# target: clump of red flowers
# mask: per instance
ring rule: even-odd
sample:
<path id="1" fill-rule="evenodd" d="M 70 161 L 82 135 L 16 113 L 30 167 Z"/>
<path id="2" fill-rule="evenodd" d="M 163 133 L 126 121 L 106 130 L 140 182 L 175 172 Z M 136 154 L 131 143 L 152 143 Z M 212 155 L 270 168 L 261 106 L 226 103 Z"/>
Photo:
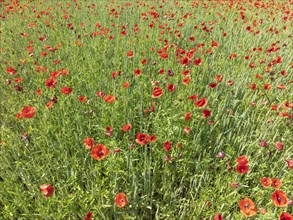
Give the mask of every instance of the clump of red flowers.
<path id="1" fill-rule="evenodd" d="M 236 171 L 241 174 L 246 174 L 249 170 L 248 164 L 248 160 L 246 156 L 244 155 L 241 156 L 236 159 L 237 164 Z"/>
<path id="2" fill-rule="evenodd" d="M 23 107 L 23 108 L 20 113 L 19 113 L 15 116 L 20 119 L 21 118 L 33 118 L 36 112 L 36 108 L 31 106 L 27 106 Z"/>

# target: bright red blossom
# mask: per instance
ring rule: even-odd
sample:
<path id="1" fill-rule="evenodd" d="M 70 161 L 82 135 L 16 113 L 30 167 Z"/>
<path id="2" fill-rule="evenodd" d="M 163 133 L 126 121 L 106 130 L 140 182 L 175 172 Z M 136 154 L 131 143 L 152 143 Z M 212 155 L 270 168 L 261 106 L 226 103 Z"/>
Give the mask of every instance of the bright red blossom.
<path id="1" fill-rule="evenodd" d="M 48 184 L 44 184 L 40 186 L 40 189 L 44 196 L 47 197 L 51 197 L 53 195 L 54 191 L 54 187 L 52 185 Z"/>
<path id="2" fill-rule="evenodd" d="M 246 156 L 247 155 L 243 155 L 239 157 L 236 159 L 236 162 L 241 165 L 247 165 L 248 164 L 248 160 Z"/>
<path id="3" fill-rule="evenodd" d="M 163 146 L 164 150 L 168 152 L 169 151 L 172 149 L 172 142 L 164 142 Z"/>
<path id="4" fill-rule="evenodd" d="M 17 71 L 12 67 L 11 66 L 6 68 L 6 73 L 10 74 L 11 75 L 12 75 L 16 74 Z"/>
<path id="5" fill-rule="evenodd" d="M 266 188 L 267 187 L 271 186 L 272 180 L 269 178 L 263 177 L 265 178 L 261 178 L 260 181 L 262 186 Z"/>
<path id="6" fill-rule="evenodd" d="M 33 118 L 36 112 L 36 108 L 31 106 L 25 106 L 21 111 L 21 113 L 17 114 L 16 117 L 19 118 Z"/>
<path id="7" fill-rule="evenodd" d="M 67 95 L 71 93 L 72 91 L 72 89 L 68 87 L 62 87 L 61 92 L 62 93 Z"/>
<path id="8" fill-rule="evenodd" d="M 161 88 L 157 87 L 156 86 L 153 90 L 152 94 L 152 98 L 158 98 L 163 94 L 163 90 Z"/>
<path id="9" fill-rule="evenodd" d="M 284 143 L 282 142 L 277 142 L 276 141 L 275 146 L 277 149 L 277 150 L 281 151 L 283 149 L 284 145 Z"/>
<path id="10" fill-rule="evenodd" d="M 156 136 L 154 135 L 150 135 L 149 138 L 149 142 L 152 143 L 156 141 Z"/>
<path id="11" fill-rule="evenodd" d="M 287 164 L 289 169 L 293 169 L 293 160 L 292 159 L 288 159 L 286 160 L 285 160 Z"/>
<path id="12" fill-rule="evenodd" d="M 211 111 L 210 111 L 206 109 L 205 109 L 203 110 L 202 111 L 202 115 L 204 118 L 208 118 L 211 114 Z"/>
<path id="13" fill-rule="evenodd" d="M 99 144 L 95 146 L 91 149 L 91 156 L 96 160 L 101 160 L 105 158 L 109 153 L 109 149 L 104 145 L 103 144 Z"/>
<path id="14" fill-rule="evenodd" d="M 95 143 L 94 142 L 93 138 L 90 138 L 88 137 L 84 139 L 83 142 L 85 146 L 86 149 L 91 149 Z"/>
<path id="15" fill-rule="evenodd" d="M 278 178 L 273 178 L 271 183 L 272 187 L 274 187 L 276 189 L 280 188 L 282 185 L 282 184 L 281 180 L 277 179 Z"/>
<path id="16" fill-rule="evenodd" d="M 213 219 L 214 220 L 223 220 L 223 218 L 221 214 L 217 213 Z"/>
<path id="17" fill-rule="evenodd" d="M 122 193 L 118 193 L 115 197 L 115 202 L 118 207 L 121 208 L 125 207 L 128 203 L 128 201 L 126 195 L 127 194 L 120 192 Z"/>
<path id="18" fill-rule="evenodd" d="M 256 215 L 257 211 L 257 209 L 254 203 L 251 199 L 247 198 L 244 199 L 239 201 L 239 205 L 240 211 L 244 216 L 249 217 Z"/>
<path id="19" fill-rule="evenodd" d="M 194 60 L 194 65 L 198 66 L 201 65 L 202 61 L 202 59 L 200 58 L 198 58 Z"/>
<path id="20" fill-rule="evenodd" d="M 92 212 L 88 212 L 85 217 L 84 220 L 92 220 Z"/>
<path id="21" fill-rule="evenodd" d="M 206 98 L 202 98 L 202 99 L 195 101 L 194 105 L 199 108 L 204 107 L 207 103 L 207 102 Z"/>
<path id="22" fill-rule="evenodd" d="M 171 92 L 175 91 L 176 87 L 175 85 L 171 84 L 170 83 L 167 87 L 167 89 Z"/>
<path id="23" fill-rule="evenodd" d="M 280 190 L 276 190 L 272 195 L 271 197 L 274 205 L 278 207 L 285 207 L 287 206 L 289 201 L 286 193 Z"/>
<path id="24" fill-rule="evenodd" d="M 139 145 L 143 145 L 147 144 L 148 140 L 148 136 L 147 135 L 142 133 L 138 133 L 136 136 L 136 143 L 141 144 Z"/>
<path id="25" fill-rule="evenodd" d="M 242 164 L 238 164 L 236 168 L 236 171 L 241 174 L 245 174 L 249 171 L 249 167 L 246 165 Z"/>
<path id="26" fill-rule="evenodd" d="M 293 220 L 293 216 L 291 214 L 284 212 L 282 212 L 280 216 L 280 220 Z"/>
<path id="27" fill-rule="evenodd" d="M 51 78 L 47 80 L 46 81 L 45 83 L 47 87 L 52 89 L 53 87 L 54 89 L 57 83 L 57 81 L 53 78 Z"/>
<path id="28" fill-rule="evenodd" d="M 104 101 L 110 104 L 112 104 L 116 99 L 116 97 L 112 95 L 107 95 L 104 97 Z"/>
<path id="29" fill-rule="evenodd" d="M 122 126 L 120 130 L 124 131 L 128 131 L 132 128 L 131 124 L 126 124 Z"/>

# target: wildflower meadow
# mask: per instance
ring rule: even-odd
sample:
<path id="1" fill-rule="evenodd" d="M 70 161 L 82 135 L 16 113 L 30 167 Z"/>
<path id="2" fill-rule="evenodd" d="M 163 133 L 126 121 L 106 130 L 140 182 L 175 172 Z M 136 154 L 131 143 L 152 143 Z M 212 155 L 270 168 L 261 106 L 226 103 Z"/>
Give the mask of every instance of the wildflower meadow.
<path id="1" fill-rule="evenodd" d="M 106 219 L 231 220 L 251 219 L 260 220 L 293 220 L 293 88 L 293 0 L 81 0 L 0 0 L 0 219 L 70 219 L 99 220 Z"/>

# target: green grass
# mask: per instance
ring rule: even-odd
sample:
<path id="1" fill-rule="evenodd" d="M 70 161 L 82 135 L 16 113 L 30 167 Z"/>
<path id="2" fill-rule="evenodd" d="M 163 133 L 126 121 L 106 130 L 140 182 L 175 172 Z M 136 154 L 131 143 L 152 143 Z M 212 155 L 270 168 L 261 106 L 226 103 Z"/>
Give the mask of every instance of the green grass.
<path id="1" fill-rule="evenodd" d="M 286 100 L 292 105 L 292 56 L 292 1 L 264 1 L 265 6 L 256 7 L 259 1 L 238 1 L 230 4 L 226 1 L 202 1 L 195 7 L 191 1 L 134 1 L 129 1 L 133 6 L 126 6 L 127 1 L 61 1 L 59 7 L 56 1 L 20 1 L 19 6 L 5 0 L 0 2 L 0 101 L 0 219 L 82 219 L 91 211 L 94 219 L 213 219 L 216 213 L 221 213 L 224 219 L 246 219 L 240 212 L 238 202 L 245 197 L 251 198 L 260 211 L 251 219 L 278 219 L 282 211 L 293 214 L 292 205 L 281 208 L 274 206 L 270 196 L 276 189 L 262 187 L 259 180 L 263 177 L 278 178 L 283 182 L 280 190 L 286 192 L 289 200 L 293 200 L 292 171 L 284 160 L 293 159 L 292 108 L 284 107 Z M 82 142 L 87 136 L 109 147 L 110 154 L 102 160 L 94 160 Z M 70 74 L 60 76 L 54 89 L 47 88 L 45 82 L 52 72 L 62 68 L 68 70 Z M 249 161 L 249 172 L 243 175 L 236 172 L 236 158 L 245 154 Z M 157 136 L 156 142 L 141 146 L 134 141 L 137 133 Z M 17 119 L 16 115 L 25 105 L 37 108 L 34 117 Z M 114 199 L 118 192 L 125 192 L 129 204 L 122 209 L 116 206 Z M 198 109 L 188 97 L 195 94 L 207 98 L 207 105 Z M 54 195 L 47 198 L 40 192 L 39 186 L 45 183 L 54 186 Z M 95 95 L 100 91 L 117 98 L 111 105 Z M 179 63 L 191 49 L 196 49 L 187 67 Z M 163 95 L 157 99 L 151 98 L 155 82 L 163 91 Z M 209 86 L 220 73 L 224 79 L 213 90 Z M 181 82 L 186 77 L 181 74 L 186 69 L 190 70 L 189 76 L 191 80 L 187 86 Z M 278 55 L 282 58 L 281 62 L 272 66 L 270 72 L 264 71 Z M 165 152 L 162 145 L 167 141 L 173 142 L 171 151 Z M 66 95 L 59 91 L 65 86 L 72 88 L 72 94 Z M 45 106 L 55 95 L 58 100 L 50 109 Z M 126 123 L 133 125 L 129 132 L 119 130 Z M 211 110 L 211 116 L 207 118 L 202 117 L 202 109 Z M 8 74 L 5 69 L 11 66 L 17 71 L 14 75 Z M 278 141 L 285 143 L 280 152 L 274 145 Z M 113 129 L 111 137 L 105 136 L 107 125 Z M 192 111 L 192 119 L 186 122 L 183 115 Z M 166 88 L 171 82 L 177 89 L 171 93 Z M 268 148 L 260 147 L 260 140 L 266 140 L 269 144 Z M 197 66 L 192 63 L 196 58 L 202 58 L 202 64 Z M 161 58 L 158 51 L 164 49 L 168 59 Z M 132 72 L 139 67 L 143 73 L 138 77 Z M 87 96 L 87 101 L 79 103 L 78 96 Z M 33 57 L 27 51 L 27 46 L 33 46 Z M 129 59 L 126 53 L 131 49 L 135 56 Z M 49 71 L 35 72 L 38 65 Z M 248 87 L 250 83 L 257 84 L 257 91 Z M 225 152 L 225 158 L 216 157 L 219 151 Z M 46 45 L 58 49 L 54 52 L 45 49 Z M 273 112 L 271 107 L 277 103 L 281 106 Z M 270 90 L 263 89 L 266 82 L 272 86 Z M 183 130 L 186 125 L 191 129 L 187 135 Z M 129 88 L 123 88 L 123 82 L 130 82 Z M 233 182 L 239 183 L 239 188 L 230 187 Z M 275 52 L 267 52 L 271 47 L 280 49 Z M 14 78 L 22 77 L 21 83 L 15 83 Z M 278 112 L 287 112 L 287 117 L 281 117 Z M 114 78 L 111 73 L 119 71 L 120 75 Z M 151 15 L 154 11 L 160 15 L 156 19 Z M 267 214 L 260 214 L 261 208 L 267 209 Z M 219 47 L 212 47 L 212 41 L 218 42 Z M 168 76 L 168 70 L 173 70 L 174 76 Z M 94 31 L 100 32 L 99 36 L 91 36 Z M 285 89 L 277 89 L 280 84 L 285 84 Z M 28 133 L 29 140 L 23 138 L 23 133 Z M 136 33 L 132 30 L 136 25 L 140 30 Z M 67 27 L 68 23 L 73 23 L 73 30 Z M 21 86 L 23 90 L 17 92 L 16 85 Z M 229 60 L 230 55 L 235 53 L 237 57 Z M 263 79 L 257 79 L 255 74 L 261 74 Z M 38 89 L 43 90 L 41 95 L 35 94 Z M 145 111 L 155 105 L 155 111 Z M 241 19 L 240 12 L 245 12 L 245 18 Z M 40 52 L 46 52 L 48 56 L 42 57 Z M 148 61 L 144 66 L 141 62 L 144 58 Z M 170 161 L 165 161 L 165 156 L 172 157 Z M 251 62 L 255 64 L 255 68 L 248 67 Z M 123 30 L 127 32 L 126 36 L 120 35 Z M 165 74 L 158 74 L 161 69 L 165 70 Z M 45 34 L 46 40 L 38 40 Z M 54 60 L 60 60 L 60 64 L 54 64 Z M 68 21 L 62 17 L 69 14 Z M 229 87 L 228 80 L 235 83 Z M 203 31 L 204 26 L 212 31 Z M 28 33 L 26 38 L 19 33 Z M 180 55 L 179 49 L 187 52 Z M 281 71 L 286 71 L 286 76 L 281 75 Z M 120 153 L 113 153 L 119 147 Z M 249 25 L 253 32 L 246 30 Z M 259 52 L 253 48 L 263 48 Z M 94 27 L 99 21 L 101 26 Z M 255 19 L 257 26 L 252 25 Z M 195 41 L 188 40 L 193 36 Z"/>

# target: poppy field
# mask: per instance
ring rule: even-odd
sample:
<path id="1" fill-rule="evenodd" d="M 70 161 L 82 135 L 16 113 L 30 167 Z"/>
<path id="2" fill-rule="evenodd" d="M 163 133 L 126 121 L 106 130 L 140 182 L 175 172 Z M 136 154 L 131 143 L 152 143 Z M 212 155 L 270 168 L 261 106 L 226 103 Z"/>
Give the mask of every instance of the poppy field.
<path id="1" fill-rule="evenodd" d="M 207 220 L 234 219 L 293 220 L 293 88 L 293 0 L 256 0 L 173 1 L 169 0 L 112 0 L 106 1 L 80 0 L 51 1 L 47 0 L 0 0 L 0 164 L 0 219 L 184 219 Z"/>

